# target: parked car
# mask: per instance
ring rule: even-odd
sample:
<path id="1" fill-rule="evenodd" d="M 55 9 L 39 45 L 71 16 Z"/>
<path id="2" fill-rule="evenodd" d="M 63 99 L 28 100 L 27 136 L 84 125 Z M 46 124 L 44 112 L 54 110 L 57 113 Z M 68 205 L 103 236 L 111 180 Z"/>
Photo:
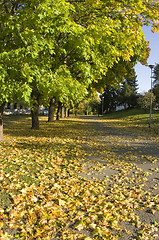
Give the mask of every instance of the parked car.
<path id="1" fill-rule="evenodd" d="M 48 109 L 44 109 L 44 113 L 43 111 L 44 115 L 48 115 Z"/>

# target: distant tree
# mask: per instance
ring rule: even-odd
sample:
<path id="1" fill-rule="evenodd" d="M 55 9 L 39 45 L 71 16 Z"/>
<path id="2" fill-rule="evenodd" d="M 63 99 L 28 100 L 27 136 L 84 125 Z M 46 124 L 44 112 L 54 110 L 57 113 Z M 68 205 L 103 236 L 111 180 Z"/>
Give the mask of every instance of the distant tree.
<path id="1" fill-rule="evenodd" d="M 153 90 L 154 96 L 155 94 L 157 104 L 159 104 L 159 64 L 157 64 L 154 69 L 153 74 L 154 81 L 153 82 L 154 87 Z"/>
<path id="2" fill-rule="evenodd" d="M 127 74 L 125 78 L 125 80 L 121 88 L 120 93 L 119 99 L 120 103 L 126 105 L 124 106 L 133 107 L 137 105 L 137 91 L 138 87 L 137 80 L 137 76 L 136 76 L 134 68 L 131 68 L 129 72 Z"/>
<path id="3" fill-rule="evenodd" d="M 105 88 L 104 92 L 101 97 L 102 109 L 103 107 L 102 111 L 105 113 L 108 113 L 114 111 L 115 111 L 116 107 L 118 103 L 118 90 L 115 88 Z"/>
<path id="4" fill-rule="evenodd" d="M 154 81 L 153 82 L 154 86 L 159 85 L 159 64 L 155 64 L 157 65 L 154 67 L 153 75 Z"/>
<path id="5" fill-rule="evenodd" d="M 139 105 L 143 110 L 144 108 L 145 112 L 150 108 L 150 102 L 151 92 L 146 92 L 145 94 L 139 97 L 138 102 Z M 153 93 L 152 94 L 152 104 L 154 105 L 156 99 Z"/>
<path id="6" fill-rule="evenodd" d="M 87 95 L 87 99 L 85 96 L 85 99 L 81 102 L 80 103 L 78 106 L 78 112 L 86 115 L 93 114 L 97 114 L 99 113 L 100 105 L 100 99 L 96 91 L 89 91 L 91 92 Z"/>
<path id="7" fill-rule="evenodd" d="M 158 106 L 159 104 L 159 85 L 155 85 L 154 89 L 153 87 L 153 92 L 156 98 L 156 102 Z"/>
<path id="8" fill-rule="evenodd" d="M 113 68 L 109 70 L 107 74 L 105 84 L 106 82 L 106 87 L 102 96 L 104 102 L 103 111 L 107 113 L 115 110 L 117 105 L 125 105 L 125 109 L 128 105 L 128 107 L 133 107 L 137 105 L 137 90 L 138 88 L 137 79 L 134 68 L 134 62 L 126 63 L 123 62 L 123 61 L 119 61 L 121 62 L 117 64 Z M 109 84 L 109 82 L 114 82 L 113 79 L 116 79 L 116 83 L 119 83 L 114 86 L 114 87 Z M 121 83 L 123 84 L 121 86 L 120 82 Z M 101 100 L 102 102 L 102 97 Z"/>
<path id="9" fill-rule="evenodd" d="M 91 111 L 93 114 L 94 115 L 98 114 L 99 116 L 100 103 L 100 99 L 99 98 L 97 99 L 91 100 L 89 106 L 90 104 L 91 110 Z"/>

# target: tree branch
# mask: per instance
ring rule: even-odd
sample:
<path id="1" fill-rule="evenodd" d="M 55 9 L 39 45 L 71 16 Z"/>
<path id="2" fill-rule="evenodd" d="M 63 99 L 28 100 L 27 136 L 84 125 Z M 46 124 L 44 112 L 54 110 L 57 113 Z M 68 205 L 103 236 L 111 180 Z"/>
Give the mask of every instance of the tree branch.
<path id="1" fill-rule="evenodd" d="M 9 13 L 9 11 L 7 7 L 5 2 L 1 3 L 3 4 L 5 9 L 6 13 Z"/>

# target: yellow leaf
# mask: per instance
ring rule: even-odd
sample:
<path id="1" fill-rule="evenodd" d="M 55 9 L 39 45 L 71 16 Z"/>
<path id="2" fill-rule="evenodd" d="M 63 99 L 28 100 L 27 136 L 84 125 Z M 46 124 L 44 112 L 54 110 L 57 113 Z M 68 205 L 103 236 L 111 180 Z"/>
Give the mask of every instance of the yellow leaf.
<path id="1" fill-rule="evenodd" d="M 61 206 L 65 206 L 66 204 L 67 203 L 63 200 L 59 199 L 59 205 Z"/>
<path id="2" fill-rule="evenodd" d="M 89 226 L 91 229 L 95 229 L 96 225 L 97 224 L 92 223 L 90 224 L 89 225 Z"/>

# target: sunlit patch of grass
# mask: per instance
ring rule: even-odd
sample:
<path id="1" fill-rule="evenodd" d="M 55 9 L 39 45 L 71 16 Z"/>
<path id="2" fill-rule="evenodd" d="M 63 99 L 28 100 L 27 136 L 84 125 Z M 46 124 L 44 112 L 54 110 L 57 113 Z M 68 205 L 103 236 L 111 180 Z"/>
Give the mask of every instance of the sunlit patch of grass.
<path id="1" fill-rule="evenodd" d="M 159 135 L 159 111 L 153 111 L 151 117 L 151 128 L 149 129 L 150 114 L 138 109 L 133 109 L 135 110 L 120 111 L 115 113 L 109 114 L 104 116 L 103 121 L 105 121 L 107 123 L 111 122 L 115 128 L 115 126 L 118 127 L 123 128 L 128 130 L 132 130 L 145 133 L 145 135 L 149 136 L 150 137 L 155 137 Z"/>

